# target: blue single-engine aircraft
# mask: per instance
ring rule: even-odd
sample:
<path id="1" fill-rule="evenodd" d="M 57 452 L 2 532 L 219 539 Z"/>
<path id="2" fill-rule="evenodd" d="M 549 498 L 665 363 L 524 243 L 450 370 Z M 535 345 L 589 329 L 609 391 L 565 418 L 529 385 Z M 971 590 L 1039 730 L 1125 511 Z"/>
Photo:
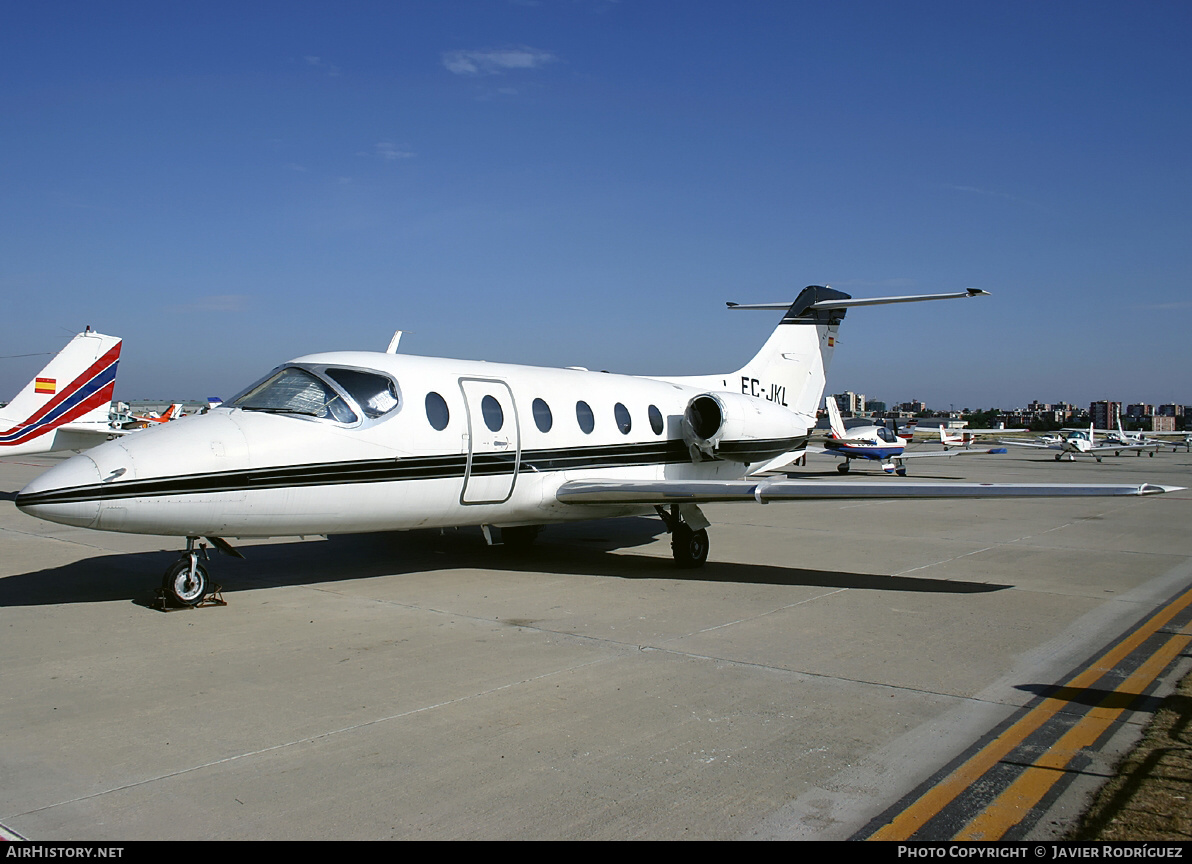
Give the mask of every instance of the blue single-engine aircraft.
<path id="1" fill-rule="evenodd" d="M 875 425 L 857 426 L 846 430 L 838 407 L 834 398 L 828 395 L 825 400 L 830 426 L 830 432 L 824 443 L 826 453 L 844 458 L 837 468 L 841 474 L 848 473 L 852 460 L 859 459 L 878 461 L 885 473 L 905 476 L 907 471 L 904 461 L 909 458 L 1004 454 L 1008 451 L 1004 448 L 982 449 L 964 449 L 909 453 L 904 452 L 908 442 L 887 427 Z M 940 426 L 940 439 L 945 445 L 955 442 L 948 439 L 944 430 Z"/>

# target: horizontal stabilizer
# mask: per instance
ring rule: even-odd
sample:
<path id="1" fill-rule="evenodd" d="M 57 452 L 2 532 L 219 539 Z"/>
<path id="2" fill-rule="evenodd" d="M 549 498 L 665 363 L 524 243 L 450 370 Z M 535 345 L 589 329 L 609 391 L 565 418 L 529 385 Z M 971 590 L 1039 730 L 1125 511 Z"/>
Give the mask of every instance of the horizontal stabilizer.
<path id="1" fill-rule="evenodd" d="M 823 300 L 808 304 L 808 309 L 839 309 L 878 305 L 948 299 L 960 299 L 981 296 L 989 296 L 990 292 L 975 288 L 968 288 L 964 292 L 960 292 L 926 295 L 912 295 L 878 298 L 855 298 Z M 749 304 L 740 304 L 728 301 L 727 308 L 735 310 L 756 310 L 783 311 L 790 308 L 791 303 Z"/>

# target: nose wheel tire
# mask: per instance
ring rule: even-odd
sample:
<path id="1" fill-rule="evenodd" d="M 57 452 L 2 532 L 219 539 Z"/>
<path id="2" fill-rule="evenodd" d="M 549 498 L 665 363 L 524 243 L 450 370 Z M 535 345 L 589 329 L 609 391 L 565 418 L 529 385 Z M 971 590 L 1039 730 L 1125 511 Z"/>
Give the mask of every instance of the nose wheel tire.
<path id="1" fill-rule="evenodd" d="M 706 561 L 709 549 L 709 541 L 706 529 L 695 531 L 685 524 L 680 523 L 674 529 L 671 540 L 672 554 L 677 565 L 682 568 L 689 569 L 701 567 Z"/>
<path id="2" fill-rule="evenodd" d="M 845 461 L 837 465 L 837 469 L 839 473 L 844 474 L 848 473 L 850 469 L 850 462 L 846 459 Z"/>
<path id="3" fill-rule="evenodd" d="M 204 567 L 196 562 L 193 574 L 191 572 L 191 562 L 189 556 L 183 556 L 166 571 L 163 578 L 162 589 L 168 599 L 180 606 L 197 606 L 208 592 L 209 580 L 207 572 Z"/>

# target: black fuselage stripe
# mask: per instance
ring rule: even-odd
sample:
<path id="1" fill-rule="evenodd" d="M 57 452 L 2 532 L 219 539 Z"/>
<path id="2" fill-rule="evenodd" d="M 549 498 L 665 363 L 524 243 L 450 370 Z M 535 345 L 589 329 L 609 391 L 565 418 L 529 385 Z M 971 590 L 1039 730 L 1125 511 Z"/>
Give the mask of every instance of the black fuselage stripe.
<path id="1" fill-rule="evenodd" d="M 284 488 L 390 482 L 426 479 L 462 479 L 468 471 L 468 453 L 444 455 L 305 464 L 99 484 L 18 495 L 17 505 L 59 504 L 144 497 L 159 497 Z M 691 457 L 687 446 L 681 439 L 640 443 L 521 451 L 519 463 L 517 453 L 472 453 L 470 476 L 496 476 L 515 472 L 549 472 L 686 463 Z M 741 461 L 741 454 L 756 454 L 756 458 L 742 461 L 760 461 L 806 445 L 806 436 L 721 443 L 721 450 Z"/>

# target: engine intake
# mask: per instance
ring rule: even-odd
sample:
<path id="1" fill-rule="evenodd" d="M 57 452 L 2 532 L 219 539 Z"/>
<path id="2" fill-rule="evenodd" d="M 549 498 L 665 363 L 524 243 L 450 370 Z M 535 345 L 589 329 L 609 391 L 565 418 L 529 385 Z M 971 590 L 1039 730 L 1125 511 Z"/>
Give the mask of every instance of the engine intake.
<path id="1" fill-rule="evenodd" d="M 704 457 L 746 463 L 759 462 L 804 446 L 808 432 L 814 421 L 774 403 L 740 394 L 708 392 L 698 395 L 689 400 L 684 412 L 681 427 L 683 438 L 690 450 L 693 462 L 698 462 Z"/>

